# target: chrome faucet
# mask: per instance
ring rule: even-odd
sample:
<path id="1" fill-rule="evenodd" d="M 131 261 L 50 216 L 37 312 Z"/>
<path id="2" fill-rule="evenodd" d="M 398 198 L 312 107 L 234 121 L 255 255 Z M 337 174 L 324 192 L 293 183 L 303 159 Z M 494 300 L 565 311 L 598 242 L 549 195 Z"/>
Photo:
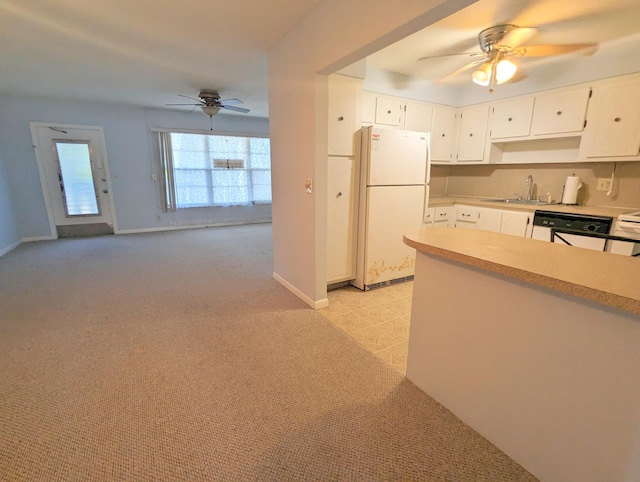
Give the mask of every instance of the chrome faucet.
<path id="1" fill-rule="evenodd" d="M 532 175 L 528 175 L 526 179 L 525 184 L 528 188 L 527 200 L 531 200 L 532 199 L 533 191 L 533 179 Z"/>

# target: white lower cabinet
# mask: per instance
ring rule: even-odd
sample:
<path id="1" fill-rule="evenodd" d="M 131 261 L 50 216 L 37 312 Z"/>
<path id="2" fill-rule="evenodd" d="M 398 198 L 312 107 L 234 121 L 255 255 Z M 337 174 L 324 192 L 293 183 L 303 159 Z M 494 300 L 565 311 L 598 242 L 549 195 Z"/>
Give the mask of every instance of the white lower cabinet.
<path id="1" fill-rule="evenodd" d="M 503 211 L 500 232 L 505 234 L 522 237 L 529 237 L 533 225 L 531 225 L 533 214 L 531 213 L 508 211 Z"/>
<path id="2" fill-rule="evenodd" d="M 483 208 L 461 205 L 456 205 L 455 228 L 474 229 L 494 232 L 521 237 L 530 237 L 532 227 L 531 224 L 533 213 Z"/>
<path id="3" fill-rule="evenodd" d="M 356 213 L 355 208 L 357 204 L 355 197 L 356 165 L 353 157 L 330 157 L 328 161 L 327 204 L 327 283 L 332 283 L 349 280 L 355 278 L 356 225 Z"/>
<path id="4" fill-rule="evenodd" d="M 480 230 L 496 232 L 501 232 L 501 224 L 503 215 L 502 211 L 498 210 L 490 209 L 480 209 L 478 214 L 478 218 L 476 224 L 476 229 Z"/>
<path id="5" fill-rule="evenodd" d="M 454 219 L 455 206 L 442 206 L 444 207 L 430 208 L 426 209 L 423 222 L 426 227 L 454 227 Z"/>
<path id="6" fill-rule="evenodd" d="M 455 227 L 465 229 L 476 229 L 476 225 L 480 209 L 466 206 L 456 206 L 456 212 Z"/>

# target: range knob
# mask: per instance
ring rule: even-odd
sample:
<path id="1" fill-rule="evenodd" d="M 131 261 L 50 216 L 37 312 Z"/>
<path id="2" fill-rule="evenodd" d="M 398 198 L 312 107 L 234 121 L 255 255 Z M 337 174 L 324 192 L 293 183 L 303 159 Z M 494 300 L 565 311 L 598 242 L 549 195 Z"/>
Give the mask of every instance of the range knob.
<path id="1" fill-rule="evenodd" d="M 593 232 L 597 230 L 597 226 L 593 224 L 589 224 L 585 225 L 584 229 L 588 231 Z"/>

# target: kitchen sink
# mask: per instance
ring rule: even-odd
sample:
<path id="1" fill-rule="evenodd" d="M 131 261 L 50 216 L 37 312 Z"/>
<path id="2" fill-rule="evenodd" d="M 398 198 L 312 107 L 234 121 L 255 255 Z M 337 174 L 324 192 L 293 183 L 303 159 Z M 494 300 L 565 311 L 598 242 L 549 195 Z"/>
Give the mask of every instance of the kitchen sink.
<path id="1" fill-rule="evenodd" d="M 529 205 L 533 205 L 535 206 L 540 205 L 557 204 L 553 202 L 551 203 L 537 200 L 515 199 L 486 199 L 485 201 L 491 202 L 502 203 L 514 204 Z"/>

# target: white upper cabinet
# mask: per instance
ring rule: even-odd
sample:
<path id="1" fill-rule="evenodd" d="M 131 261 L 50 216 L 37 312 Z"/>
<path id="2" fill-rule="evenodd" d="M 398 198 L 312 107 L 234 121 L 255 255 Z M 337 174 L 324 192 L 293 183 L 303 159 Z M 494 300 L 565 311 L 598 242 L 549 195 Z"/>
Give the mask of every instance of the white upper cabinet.
<path id="1" fill-rule="evenodd" d="M 457 109 L 451 107 L 441 106 L 434 106 L 433 111 L 431 131 L 431 160 L 437 162 L 452 162 L 456 143 Z"/>
<path id="2" fill-rule="evenodd" d="M 531 128 L 531 134 L 535 136 L 542 135 L 580 132 L 583 131 L 589 97 L 590 89 L 587 85 L 583 87 L 535 95 L 535 103 Z"/>
<path id="3" fill-rule="evenodd" d="M 361 124 L 362 80 L 346 76 L 334 74 L 328 77 L 328 155 L 345 156 L 354 156 L 354 136 Z"/>
<path id="4" fill-rule="evenodd" d="M 362 125 L 372 125 L 375 123 L 376 105 L 376 95 L 370 92 L 363 92 L 362 99 Z"/>
<path id="5" fill-rule="evenodd" d="M 525 96 L 497 103 L 492 107 L 493 115 L 492 119 L 491 136 L 492 139 L 529 136 L 530 132 L 534 103 L 534 96 Z"/>
<path id="6" fill-rule="evenodd" d="M 406 100 L 404 108 L 404 130 L 424 132 L 430 132 L 432 125 L 433 106 L 431 104 L 424 102 L 412 100 Z"/>
<path id="7" fill-rule="evenodd" d="M 594 86 L 587 116 L 587 125 L 583 134 L 580 152 L 580 158 L 613 158 L 617 160 L 622 157 L 636 159 L 640 152 L 640 77 L 636 77 L 602 84 Z"/>
<path id="8" fill-rule="evenodd" d="M 404 103 L 403 99 L 397 97 L 383 96 L 378 95 L 376 99 L 375 123 L 380 125 L 398 127 L 401 125 Z"/>
<path id="9" fill-rule="evenodd" d="M 460 162 L 471 161 L 483 161 L 484 153 L 486 142 L 486 135 L 489 112 L 489 105 L 480 105 L 461 109 L 460 114 L 460 123 L 456 161 Z"/>

